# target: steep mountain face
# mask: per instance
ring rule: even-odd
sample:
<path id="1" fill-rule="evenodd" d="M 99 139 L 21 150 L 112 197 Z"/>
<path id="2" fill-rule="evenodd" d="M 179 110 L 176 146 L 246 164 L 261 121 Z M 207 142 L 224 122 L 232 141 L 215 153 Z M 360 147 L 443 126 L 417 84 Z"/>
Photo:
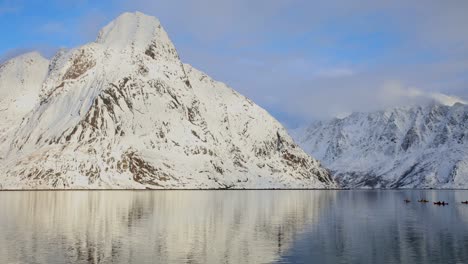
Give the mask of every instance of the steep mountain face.
<path id="1" fill-rule="evenodd" d="M 403 188 L 468 188 L 468 105 L 457 103 L 451 107 L 437 103 L 432 103 L 425 106 L 392 109 L 373 113 L 355 113 L 343 119 L 336 119 L 325 122 L 318 122 L 305 129 L 300 129 L 293 132 L 300 145 L 308 152 L 320 160 L 333 171 L 336 181 L 344 187 Z"/>
<path id="2" fill-rule="evenodd" d="M 8 87 L 1 82 L 0 91 L 24 90 L 35 104 L 27 104 L 31 109 L 14 110 L 11 105 L 13 101 L 18 102 L 18 93 L 13 93 L 8 101 L 1 101 L 0 109 L 7 109 L 9 118 L 15 119 L 6 123 L 2 114 L 0 141 L 2 145 L 0 152 L 0 183 L 3 189 L 20 188 L 326 188 L 335 186 L 326 169 L 300 149 L 288 135 L 286 130 L 263 109 L 225 85 L 213 80 L 205 74 L 181 62 L 175 48 L 157 19 L 138 13 L 125 13 L 102 29 L 96 41 L 70 51 L 61 51 L 49 62 L 37 57 L 29 63 L 34 76 L 24 67 L 8 71 L 3 69 L 22 60 L 18 58 L 2 66 L 0 80 L 9 79 Z M 10 72 L 19 76 L 12 79 Z"/>
<path id="3" fill-rule="evenodd" d="M 37 53 L 27 53 L 9 61 L 0 66 L 0 160 L 3 159 L 2 152 L 9 147 L 6 145 L 6 135 L 21 123 L 22 117 L 32 110 L 39 100 L 38 96 L 43 82 L 47 74 L 49 62 Z"/>

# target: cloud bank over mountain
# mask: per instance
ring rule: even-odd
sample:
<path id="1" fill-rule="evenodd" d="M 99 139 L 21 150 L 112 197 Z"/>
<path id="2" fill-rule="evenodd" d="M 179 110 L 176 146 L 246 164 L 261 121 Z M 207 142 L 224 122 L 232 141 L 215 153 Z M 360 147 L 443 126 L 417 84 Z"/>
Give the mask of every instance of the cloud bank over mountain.
<path id="1" fill-rule="evenodd" d="M 51 1 L 47 12 L 39 1 L 19 1 L 0 4 L 0 23 L 11 33 L 0 46 L 0 54 L 18 53 L 17 47 L 30 49 L 55 50 L 47 47 L 74 47 L 90 41 L 100 28 L 122 11 L 142 10 L 146 13 L 159 17 L 173 37 L 182 59 L 224 81 L 260 104 L 289 126 L 305 120 L 327 118 L 355 111 L 371 111 L 384 106 L 405 104 L 413 99 L 419 100 L 419 96 L 394 95 L 381 99 L 388 86 L 397 84 L 410 94 L 415 88 L 423 94 L 445 94 L 467 100 L 468 44 L 467 19 L 468 1 L 443 2 L 432 0 L 421 3 L 402 1 L 380 2 L 363 0 L 346 3 L 339 1 L 307 1 L 301 0 L 283 1 L 277 0 L 241 1 L 215 0 L 190 1 L 186 0 L 164 1 L 137 0 L 133 1 Z"/>

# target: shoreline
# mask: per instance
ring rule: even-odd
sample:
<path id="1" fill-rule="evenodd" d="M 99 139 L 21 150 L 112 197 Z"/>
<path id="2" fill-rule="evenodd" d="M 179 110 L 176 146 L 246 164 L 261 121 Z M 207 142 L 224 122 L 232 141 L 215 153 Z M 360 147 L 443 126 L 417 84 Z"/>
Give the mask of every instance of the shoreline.
<path id="1" fill-rule="evenodd" d="M 202 189 L 188 188 L 190 189 L 179 189 L 175 188 L 169 189 L 94 189 L 89 189 L 0 189 L 0 192 L 14 192 L 43 191 L 74 191 L 72 192 L 81 191 L 406 191 L 468 191 L 468 189 L 427 189 L 423 188 L 385 189 L 373 189 L 359 188 L 353 189 L 347 188 L 343 189 L 335 188 L 326 189 L 314 188 L 293 188 L 289 189 L 279 188 L 259 188 L 235 189 L 237 188 L 222 189 L 218 188 Z"/>

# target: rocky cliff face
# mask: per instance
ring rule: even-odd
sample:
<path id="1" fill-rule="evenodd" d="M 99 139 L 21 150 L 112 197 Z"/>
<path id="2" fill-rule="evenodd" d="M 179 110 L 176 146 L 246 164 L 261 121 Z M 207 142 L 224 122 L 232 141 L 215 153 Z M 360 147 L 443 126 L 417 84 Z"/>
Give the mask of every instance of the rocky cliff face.
<path id="1" fill-rule="evenodd" d="M 0 93 L 9 95 L 0 104 L 0 145 L 0 184 L 3 189 L 29 188 L 326 188 L 335 186 L 328 173 L 317 161 L 306 154 L 296 145 L 282 126 L 264 110 L 245 97 L 190 66 L 181 62 L 174 46 L 156 18 L 137 13 L 125 13 L 102 29 L 96 41 L 69 51 L 61 51 L 49 62 L 35 53 L 16 58 L 0 67 Z M 23 93 L 27 99 L 23 104 Z M 21 104 L 26 107 L 14 107 Z"/>
<path id="2" fill-rule="evenodd" d="M 333 171 L 335 178 L 342 187 L 409 188 L 468 188 L 468 106 L 460 103 L 449 106 L 434 102 L 424 106 L 391 109 L 372 113 L 355 113 L 343 119 L 336 119 L 324 122 L 318 122 L 305 129 L 300 129 L 293 132 L 299 143 L 308 152 L 320 160 Z"/>

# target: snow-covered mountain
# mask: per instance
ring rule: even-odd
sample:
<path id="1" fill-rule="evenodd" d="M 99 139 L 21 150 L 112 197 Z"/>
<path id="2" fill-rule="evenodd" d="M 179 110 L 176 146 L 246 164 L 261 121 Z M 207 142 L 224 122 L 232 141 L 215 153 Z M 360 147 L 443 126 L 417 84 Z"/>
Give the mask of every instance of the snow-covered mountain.
<path id="1" fill-rule="evenodd" d="M 331 169 L 337 183 L 344 187 L 403 188 L 468 188 L 468 105 L 457 103 L 451 106 L 434 102 L 426 105 L 402 108 L 396 108 L 383 111 L 368 113 L 354 113 L 346 118 L 314 123 L 305 129 L 299 129 L 292 132 L 297 141 L 306 151 L 322 161 L 324 165 Z"/>
<path id="2" fill-rule="evenodd" d="M 327 188 L 335 186 L 327 170 L 296 145 L 282 125 L 261 108 L 222 83 L 213 80 L 207 75 L 180 61 L 177 51 L 157 19 L 137 12 L 123 14 L 102 29 L 96 41 L 69 51 L 60 51 L 49 61 L 34 52 L 7 61 L 0 69 L 0 184 L 2 189 L 31 188 Z"/>
<path id="3" fill-rule="evenodd" d="M 37 53 L 27 53 L 7 62 L 0 66 L 0 146 L 4 151 L 7 146 L 2 145 L 6 140 L 6 135 L 21 123 L 23 117 L 32 110 L 39 101 L 38 95 L 48 70 L 49 62 Z"/>

